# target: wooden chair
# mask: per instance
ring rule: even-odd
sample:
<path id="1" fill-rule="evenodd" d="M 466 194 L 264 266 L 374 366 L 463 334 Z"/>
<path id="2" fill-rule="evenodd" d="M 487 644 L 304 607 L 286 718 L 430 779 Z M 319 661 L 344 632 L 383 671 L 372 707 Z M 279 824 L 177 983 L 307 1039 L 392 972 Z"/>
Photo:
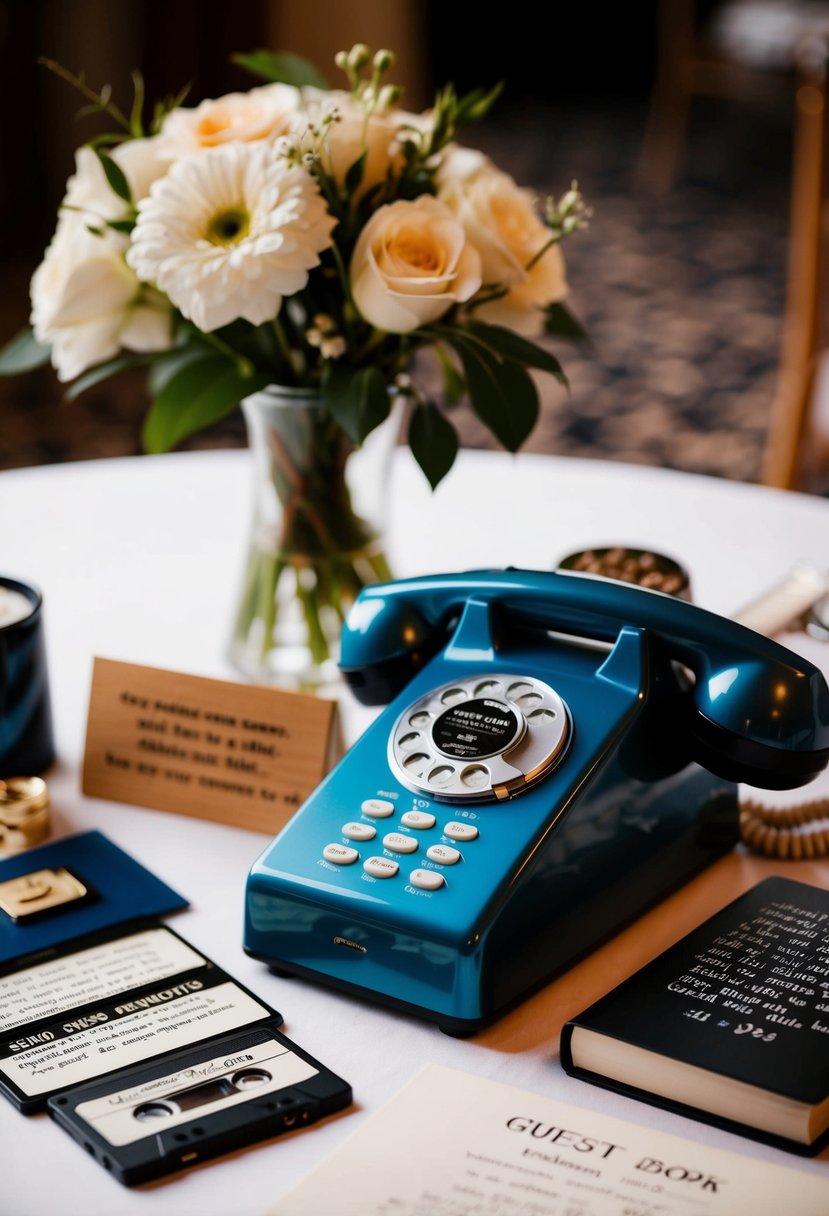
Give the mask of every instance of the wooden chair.
<path id="1" fill-rule="evenodd" d="M 819 401 L 815 392 L 821 353 L 826 346 L 827 233 L 826 160 L 827 126 L 827 49 L 824 43 L 817 52 L 801 56 L 796 85 L 787 281 L 779 373 L 760 477 L 765 484 L 785 488 L 809 488 L 815 485 L 826 462 L 826 436 L 820 436 Z"/>
<path id="2" fill-rule="evenodd" d="M 794 103 L 789 252 L 778 380 L 760 472 L 762 483 L 783 488 L 813 488 L 829 454 L 829 439 L 821 437 L 815 392 L 821 353 L 829 340 L 823 315 L 826 283 L 827 231 L 826 151 L 827 133 L 827 59 L 829 55 L 829 5 L 781 5 L 781 10 L 803 18 L 789 22 L 790 45 L 761 47 L 742 61 L 729 56 L 729 48 L 706 37 L 695 0 L 659 0 L 657 7 L 657 65 L 638 174 L 639 188 L 662 196 L 672 188 L 681 163 L 692 97 L 696 94 L 753 100 L 768 99 L 772 89 L 784 90 Z M 732 5 L 718 5 L 720 19 Z"/>

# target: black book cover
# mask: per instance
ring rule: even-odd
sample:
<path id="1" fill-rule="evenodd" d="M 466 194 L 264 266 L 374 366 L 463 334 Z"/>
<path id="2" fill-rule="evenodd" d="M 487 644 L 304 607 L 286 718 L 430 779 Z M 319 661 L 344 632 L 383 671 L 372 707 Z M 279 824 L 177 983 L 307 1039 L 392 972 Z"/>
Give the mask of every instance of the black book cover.
<path id="1" fill-rule="evenodd" d="M 573 1029 L 582 1027 L 649 1051 L 811 1106 L 829 1099 L 829 891 L 777 876 L 762 882 L 721 910 L 562 1028 L 561 1063 L 568 1073 L 682 1113 L 779 1145 L 780 1138 L 675 1102 L 574 1066 L 571 1047 Z M 785 1147 L 808 1153 L 816 1148 L 785 1141 Z"/>

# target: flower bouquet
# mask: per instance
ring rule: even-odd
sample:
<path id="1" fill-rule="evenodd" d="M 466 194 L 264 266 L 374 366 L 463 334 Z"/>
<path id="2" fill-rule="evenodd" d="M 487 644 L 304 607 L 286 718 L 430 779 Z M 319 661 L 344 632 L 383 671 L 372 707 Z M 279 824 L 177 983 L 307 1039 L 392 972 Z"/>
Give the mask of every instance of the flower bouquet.
<path id="1" fill-rule="evenodd" d="M 260 51 L 234 58 L 268 83 L 186 108 L 181 96 L 156 105 L 147 122 L 141 78 L 134 73 L 135 98 L 129 114 L 57 64 L 46 64 L 77 87 L 118 127 L 79 147 L 52 241 L 31 282 L 32 327 L 0 352 L 0 374 L 22 371 L 51 360 L 70 398 L 127 368 L 146 367 L 151 402 L 142 433 L 148 452 L 166 451 L 243 403 L 252 445 L 258 434 L 270 504 L 260 506 L 236 632 L 235 659 L 255 676 L 278 678 L 284 600 L 302 636 L 294 675 L 313 680 L 327 662 L 345 609 L 364 582 L 389 576 L 376 532 L 354 506 L 346 476 L 350 456 L 388 419 L 396 399 L 407 402 L 407 443 L 433 488 L 447 474 L 457 454 L 458 435 L 446 411 L 463 398 L 503 446 L 514 452 L 532 430 L 539 409 L 533 369 L 565 381 L 560 362 L 536 340 L 543 334 L 578 339 L 583 331 L 562 303 L 568 289 L 560 242 L 587 221 L 577 186 L 539 209 L 533 196 L 478 151 L 458 143 L 459 131 L 486 116 L 500 89 L 459 96 L 451 86 L 441 89 L 425 114 L 403 110 L 398 89 L 385 81 L 394 55 L 359 45 L 335 57 L 349 87 L 330 90 L 314 69 L 296 57 Z M 428 353 L 440 375 L 418 375 Z"/>

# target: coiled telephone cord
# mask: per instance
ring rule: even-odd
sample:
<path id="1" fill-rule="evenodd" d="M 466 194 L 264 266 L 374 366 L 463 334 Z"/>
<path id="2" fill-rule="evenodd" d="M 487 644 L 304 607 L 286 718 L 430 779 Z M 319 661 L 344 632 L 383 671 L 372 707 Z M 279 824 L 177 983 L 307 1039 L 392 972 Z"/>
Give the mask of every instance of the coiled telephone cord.
<path id="1" fill-rule="evenodd" d="M 802 803 L 788 808 L 777 808 L 766 806 L 751 799 L 740 803 L 740 833 L 743 843 L 755 852 L 781 860 L 810 860 L 829 856 L 829 799 L 824 798 Z"/>

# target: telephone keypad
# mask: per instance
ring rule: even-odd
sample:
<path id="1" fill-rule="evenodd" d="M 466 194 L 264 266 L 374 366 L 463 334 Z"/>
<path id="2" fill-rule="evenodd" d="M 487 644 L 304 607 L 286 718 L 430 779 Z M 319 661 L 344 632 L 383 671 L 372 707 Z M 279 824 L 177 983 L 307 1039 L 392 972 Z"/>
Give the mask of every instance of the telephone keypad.
<path id="1" fill-rule="evenodd" d="M 429 860 L 444 865 L 453 865 L 457 863 L 461 856 L 459 851 L 449 846 L 439 844 L 431 846 L 427 850 L 426 855 Z"/>
<path id="2" fill-rule="evenodd" d="M 358 860 L 359 854 L 357 850 L 340 844 L 330 843 L 323 848 L 323 856 L 326 861 L 338 865 L 350 865 Z"/>
<path id="3" fill-rule="evenodd" d="M 424 812 L 415 810 L 411 810 L 403 814 L 401 818 L 401 823 L 405 826 L 413 829 L 422 830 L 431 829 L 436 824 L 436 819 L 434 815 Z"/>
<path id="4" fill-rule="evenodd" d="M 409 881 L 411 885 L 424 890 L 436 890 L 445 885 L 445 880 L 442 874 L 434 870 L 416 869 L 409 874 Z"/>
<path id="5" fill-rule="evenodd" d="M 425 848 L 428 867 L 413 869 L 408 876 L 408 885 L 424 892 L 438 891 L 447 884 L 443 872 L 446 867 L 454 866 L 463 859 L 459 850 L 446 843 L 434 843 Z M 413 808 L 400 814 L 400 826 L 419 832 L 437 829 L 443 836 L 457 842 L 471 842 L 479 837 L 479 828 L 470 823 L 459 820 L 450 820 L 438 828 L 436 816 L 429 811 Z M 399 862 L 390 857 L 373 855 L 362 861 L 362 869 L 367 876 L 377 879 L 395 879 L 400 873 Z M 391 853 L 409 855 L 417 852 L 421 843 L 415 836 L 403 831 L 388 831 L 382 838 L 383 847 Z M 361 860 L 358 850 L 347 845 L 331 842 L 323 848 L 322 855 L 325 860 L 341 867 L 347 867 Z M 362 813 L 372 819 L 392 818 L 401 809 L 389 800 L 374 797 L 365 799 L 361 803 Z M 349 821 L 342 825 L 341 830 L 344 838 L 358 842 L 368 842 L 376 838 L 377 830 L 371 822 Z"/>
<path id="6" fill-rule="evenodd" d="M 344 824 L 342 828 L 342 832 L 345 837 L 357 841 L 368 841 L 373 839 L 376 835 L 376 830 L 373 826 L 355 821 Z"/>
<path id="7" fill-rule="evenodd" d="M 443 826 L 443 834 L 453 840 L 465 842 L 475 840 L 479 834 L 478 828 L 469 824 L 464 824 L 457 821 L 450 821 Z"/>
<path id="8" fill-rule="evenodd" d="M 375 856 L 367 858 L 363 865 L 363 870 L 372 877 L 384 879 L 392 878 L 396 876 L 399 870 L 398 863 L 386 858 Z"/>
<path id="9" fill-rule="evenodd" d="M 394 813 L 395 808 L 393 803 L 385 800 L 374 798 L 370 798 L 363 801 L 361 805 L 361 810 L 363 814 L 373 818 L 386 818 L 391 817 Z"/>
<path id="10" fill-rule="evenodd" d="M 391 851 L 403 854 L 408 854 L 416 852 L 418 848 L 418 842 L 412 837 L 402 833 L 393 832 L 386 835 L 383 840 L 383 846 Z"/>

